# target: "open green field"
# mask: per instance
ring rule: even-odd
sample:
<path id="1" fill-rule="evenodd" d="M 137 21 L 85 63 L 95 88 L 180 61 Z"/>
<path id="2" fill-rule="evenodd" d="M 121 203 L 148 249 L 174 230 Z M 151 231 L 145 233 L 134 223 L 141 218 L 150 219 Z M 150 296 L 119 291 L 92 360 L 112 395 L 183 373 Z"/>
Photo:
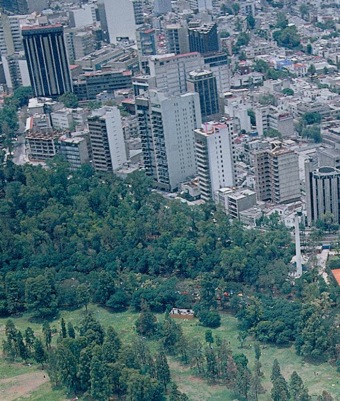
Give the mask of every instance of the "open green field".
<path id="1" fill-rule="evenodd" d="M 295 354 L 294 348 L 281 348 L 266 346 L 265 348 L 261 347 L 262 354 L 261 358 L 262 368 L 265 374 L 263 385 L 267 389 L 267 393 L 260 396 L 260 401 L 266 401 L 270 399 L 270 375 L 272 364 L 275 357 L 279 361 L 283 375 L 288 379 L 291 373 L 296 370 L 303 379 L 311 395 L 318 395 L 324 390 L 330 392 L 336 400 L 340 401 L 340 374 L 328 364 L 313 365 L 307 362 Z M 177 383 L 180 389 L 186 393 L 192 401 L 232 401 L 236 398 L 230 391 L 222 386 L 209 386 L 205 381 L 193 376 L 188 367 L 182 366 L 174 359 L 170 358 L 169 360 L 172 371 L 172 377 Z M 105 309 L 90 306 L 89 308 L 104 327 L 111 325 L 118 331 L 123 339 L 129 341 L 135 334 L 134 323 L 139 314 L 128 312 L 111 314 Z M 254 352 L 252 348 L 252 339 L 248 338 L 243 349 L 239 349 L 237 321 L 232 315 L 224 314 L 222 318 L 222 323 L 220 328 L 212 330 L 214 335 L 218 335 L 230 342 L 230 346 L 234 353 L 243 353 L 248 357 L 250 367 L 253 368 L 254 358 Z M 63 391 L 52 391 L 48 383 L 44 383 L 24 398 L 18 398 L 14 400 L 49 401 L 64 401 L 66 397 Z M 22 364 L 11 364 L 1 359 L 0 366 L 0 397 L 1 401 L 1 379 L 7 378 L 38 370 L 36 366 L 27 367 Z M 178 323 L 182 325 L 184 333 L 191 337 L 197 337 L 203 340 L 206 329 L 196 324 L 196 320 L 192 321 L 179 320 Z M 60 331 L 60 318 L 64 317 L 65 321 L 71 321 L 76 328 L 83 317 L 84 311 L 61 312 L 59 320 L 51 322 L 51 328 Z M 41 326 L 30 322 L 28 314 L 21 317 L 12 319 L 18 329 L 23 330 L 30 325 L 38 335 L 41 330 Z M 0 342 L 4 337 L 4 326 L 7 319 L 0 319 Z M 150 343 L 151 348 L 155 348 L 155 343 Z M 159 315 L 158 319 L 163 319 L 163 315 Z"/>

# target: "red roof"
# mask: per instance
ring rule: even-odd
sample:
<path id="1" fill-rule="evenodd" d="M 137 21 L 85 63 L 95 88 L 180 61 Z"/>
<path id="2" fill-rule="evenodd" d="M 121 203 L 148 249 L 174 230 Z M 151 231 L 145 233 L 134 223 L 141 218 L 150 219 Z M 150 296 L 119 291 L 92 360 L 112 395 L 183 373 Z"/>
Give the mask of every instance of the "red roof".
<path id="1" fill-rule="evenodd" d="M 335 269 L 331 270 L 332 273 L 339 286 L 340 286 L 340 269 Z"/>

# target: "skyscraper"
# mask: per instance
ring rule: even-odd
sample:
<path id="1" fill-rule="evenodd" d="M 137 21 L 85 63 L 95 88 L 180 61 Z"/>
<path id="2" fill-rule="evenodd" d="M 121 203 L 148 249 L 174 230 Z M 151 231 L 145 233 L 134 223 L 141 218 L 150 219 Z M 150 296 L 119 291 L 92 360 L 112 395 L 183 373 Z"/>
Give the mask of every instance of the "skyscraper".
<path id="1" fill-rule="evenodd" d="M 188 29 L 180 24 L 172 24 L 166 26 L 167 49 L 169 53 L 182 54 L 189 53 L 189 48 Z"/>
<path id="2" fill-rule="evenodd" d="M 198 52 L 204 54 L 213 52 L 217 52 L 219 49 L 219 42 L 217 30 L 217 23 L 212 23 L 208 24 L 205 24 L 197 28 L 189 28 L 189 44 L 191 52 Z"/>
<path id="3" fill-rule="evenodd" d="M 139 130 L 142 142 L 144 165 L 147 175 L 151 176 L 159 188 L 169 191 L 177 190 L 180 183 L 195 175 L 196 171 L 194 140 L 194 131 L 201 123 L 199 97 L 197 93 L 188 93 L 181 95 L 171 97 L 157 91 L 149 91 L 150 98 L 142 96 L 136 98 L 136 106 L 139 124 Z"/>
<path id="4" fill-rule="evenodd" d="M 218 189 L 233 186 L 235 185 L 234 150 L 234 127 L 232 119 L 222 123 L 211 123 L 203 124 L 201 128 L 195 130 L 195 147 L 196 159 L 199 181 L 199 186 L 202 199 L 207 200 L 215 199 L 215 193 Z"/>
<path id="5" fill-rule="evenodd" d="M 340 223 L 340 170 L 333 167 L 320 167 L 315 170 L 313 164 L 308 160 L 305 164 L 306 194 L 306 205 L 308 226 L 320 219 L 327 213 L 333 217 L 333 223 Z"/>
<path id="6" fill-rule="evenodd" d="M 47 26 L 42 26 L 22 27 L 22 33 L 24 46 L 29 72 L 30 78 L 35 97 L 50 97 L 55 98 L 66 92 L 72 92 L 72 85 L 67 57 L 66 49 L 63 32 L 63 27 L 60 25 L 51 25 Z"/>
<path id="7" fill-rule="evenodd" d="M 197 71 L 193 71 L 189 73 L 189 78 L 187 82 L 188 91 L 192 92 L 196 92 L 199 94 L 202 117 L 203 118 L 214 115 L 219 113 L 219 102 L 216 79 L 211 71 L 205 70 L 199 70 Z"/>
<path id="8" fill-rule="evenodd" d="M 111 172 L 119 168 L 127 161 L 125 145 L 120 113 L 117 107 L 113 106 L 114 107 L 104 107 L 93 111 L 92 115 L 88 119 L 93 167 L 98 171 L 106 171 Z"/>
<path id="9" fill-rule="evenodd" d="M 257 198 L 262 201 L 270 201 L 276 203 L 289 203 L 300 199 L 300 186 L 299 173 L 298 154 L 287 148 L 279 141 L 274 141 L 270 143 L 271 148 L 260 150 L 255 153 L 255 174 Z"/>

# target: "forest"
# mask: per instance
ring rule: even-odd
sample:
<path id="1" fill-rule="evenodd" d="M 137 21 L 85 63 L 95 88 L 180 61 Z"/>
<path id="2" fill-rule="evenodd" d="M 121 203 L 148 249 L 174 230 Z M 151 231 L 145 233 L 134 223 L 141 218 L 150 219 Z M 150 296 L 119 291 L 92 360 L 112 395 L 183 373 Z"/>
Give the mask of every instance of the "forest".
<path id="1" fill-rule="evenodd" d="M 95 173 L 89 165 L 71 173 L 64 161 L 56 159 L 50 162 L 47 168 L 15 165 L 10 162 L 0 168 L 0 264 L 0 316 L 10 318 L 28 312 L 34 321 L 43 324 L 43 340 L 28 329 L 22 334 L 10 319 L 6 326 L 6 340 L 3 345 L 4 356 L 10 360 L 32 358 L 46 367 L 52 382 L 73 391 L 88 393 L 96 400 L 106 400 L 114 394 L 125 400 L 162 400 L 166 394 L 171 401 L 187 399 L 170 379 L 167 355 L 173 355 L 211 383 L 222 382 L 234 390 L 240 400 L 256 400 L 261 391 L 261 368 L 259 347 L 255 347 L 256 368 L 250 371 L 247 359 L 243 354 L 233 354 L 225 341 L 211 335 L 211 329 L 220 326 L 220 313 L 231 313 L 239 319 L 240 339 L 252 336 L 256 341 L 284 346 L 294 344 L 297 354 L 315 362 L 327 362 L 340 370 L 339 289 L 334 280 L 327 284 L 319 274 L 316 266 L 311 265 L 301 278 L 294 280 L 290 274 L 294 268 L 290 263 L 294 250 L 290 232 L 276 221 L 267 221 L 266 229 L 247 229 L 238 221 L 231 221 L 212 204 L 191 207 L 179 201 L 167 200 L 154 190 L 142 172 L 132 174 L 124 180 L 115 176 Z M 112 326 L 105 331 L 91 314 L 86 314 L 80 327 L 75 329 L 70 322 L 63 322 L 57 344 L 52 344 L 49 323 L 61 310 L 86 308 L 91 303 L 104 307 L 113 313 L 130 310 L 140 313 L 136 323 L 137 338 L 130 344 L 123 343 Z M 310 400 L 308 392 L 297 373 L 293 373 L 288 384 L 274 362 L 272 400 Z M 193 342 L 184 336 L 179 325 L 167 315 L 172 307 L 193 309 L 200 324 L 207 328 L 205 343 Z M 159 346 L 156 352 L 151 352 L 144 339 L 156 339 Z M 164 321 L 158 322 L 154 313 L 165 313 Z M 332 400 L 326 392 L 319 398 L 323 401 Z M 96 377 L 105 377 L 98 389 Z"/>

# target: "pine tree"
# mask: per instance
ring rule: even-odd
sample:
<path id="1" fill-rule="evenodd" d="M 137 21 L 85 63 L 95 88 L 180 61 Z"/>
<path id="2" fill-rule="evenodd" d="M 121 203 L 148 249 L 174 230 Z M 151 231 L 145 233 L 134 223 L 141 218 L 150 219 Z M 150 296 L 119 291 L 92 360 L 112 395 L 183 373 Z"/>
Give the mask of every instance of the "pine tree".
<path id="1" fill-rule="evenodd" d="M 281 374 L 273 380 L 273 386 L 271 392 L 271 396 L 273 401 L 289 401 L 290 397 L 287 383 L 283 376 Z"/>
<path id="2" fill-rule="evenodd" d="M 103 364 L 102 356 L 102 352 L 99 346 L 95 346 L 93 350 L 93 356 L 91 361 L 90 370 L 90 378 L 91 388 L 90 393 L 93 398 L 98 401 L 107 401 L 109 397 L 110 393 L 110 389 L 109 382 L 107 375 L 105 364 Z"/>
<path id="3" fill-rule="evenodd" d="M 44 322 L 42 329 L 42 330 L 44 337 L 45 345 L 47 349 L 50 349 L 52 340 L 52 333 L 51 328 L 48 322 Z"/>
<path id="4" fill-rule="evenodd" d="M 206 376 L 210 382 L 214 382 L 217 380 L 219 371 L 218 367 L 217 358 L 215 350 L 210 348 L 206 348 L 205 353 L 206 364 L 206 368 L 205 370 Z"/>
<path id="5" fill-rule="evenodd" d="M 214 340 L 213 335 L 211 330 L 206 330 L 205 335 L 205 340 L 209 345 L 210 343 L 210 345 L 214 343 Z"/>
<path id="6" fill-rule="evenodd" d="M 60 333 L 62 338 L 66 338 L 67 337 L 67 333 L 66 326 L 64 319 L 62 317 L 61 322 L 61 333 Z"/>
<path id="7" fill-rule="evenodd" d="M 91 386 L 91 373 L 90 375 L 91 369 L 92 351 L 92 347 L 87 347 L 83 349 L 82 349 L 80 353 L 78 375 L 80 382 L 81 389 L 85 392 L 89 390 Z"/>
<path id="8" fill-rule="evenodd" d="M 31 327 L 27 327 L 25 331 L 25 333 L 24 337 L 27 350 L 28 354 L 28 356 L 30 356 L 32 355 L 34 346 L 35 338 L 34 332 Z"/>
<path id="9" fill-rule="evenodd" d="M 106 334 L 102 349 L 103 353 L 103 360 L 107 363 L 113 363 L 117 361 L 119 351 L 121 347 L 121 341 L 117 333 L 114 329 L 113 327 L 109 326 Z"/>
<path id="10" fill-rule="evenodd" d="M 151 337 L 156 334 L 158 326 L 157 321 L 157 319 L 154 313 L 152 313 L 146 303 L 143 303 L 142 308 L 142 310 L 135 324 L 137 333 L 143 336 L 150 337 Z"/>
<path id="11" fill-rule="evenodd" d="M 182 393 L 179 391 L 177 386 L 175 383 L 171 383 L 169 393 L 169 401 L 189 401 L 188 396 L 187 398 L 186 394 Z"/>
<path id="12" fill-rule="evenodd" d="M 277 359 L 275 359 L 273 363 L 271 376 L 271 380 L 272 382 L 277 378 L 280 376 L 281 376 L 281 372 L 279 363 Z"/>
<path id="13" fill-rule="evenodd" d="M 18 331 L 17 334 L 16 338 L 17 354 L 26 362 L 28 358 L 28 353 L 27 348 L 23 340 L 23 337 L 21 331 Z"/>
<path id="14" fill-rule="evenodd" d="M 74 328 L 71 322 L 68 322 L 67 325 L 67 333 L 69 337 L 74 339 L 76 335 L 75 332 Z"/>
<path id="15" fill-rule="evenodd" d="M 170 370 L 165 353 L 161 351 L 157 354 L 156 359 L 156 364 L 155 362 L 156 371 L 156 377 L 159 382 L 163 385 L 165 391 L 166 391 L 167 385 L 170 382 L 171 378 Z"/>
<path id="16" fill-rule="evenodd" d="M 34 344 L 34 358 L 37 363 L 41 364 L 41 365 L 43 369 L 44 363 L 47 359 L 47 356 L 42 343 L 40 339 L 38 338 L 36 338 Z"/>

